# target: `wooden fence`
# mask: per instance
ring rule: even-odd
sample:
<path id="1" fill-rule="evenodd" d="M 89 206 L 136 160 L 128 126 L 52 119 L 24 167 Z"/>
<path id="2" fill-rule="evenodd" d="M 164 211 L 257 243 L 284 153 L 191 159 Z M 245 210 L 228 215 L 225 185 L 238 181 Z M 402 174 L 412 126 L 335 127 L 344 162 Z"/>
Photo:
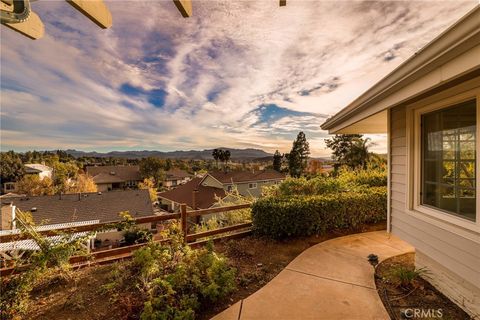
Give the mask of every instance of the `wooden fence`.
<path id="1" fill-rule="evenodd" d="M 242 237 L 251 233 L 252 222 L 243 223 L 207 231 L 190 234 L 188 232 L 188 224 L 189 218 L 199 217 L 205 215 L 226 212 L 243 209 L 250 208 L 251 204 L 244 204 L 222 207 L 187 211 L 187 206 L 183 203 L 180 207 L 180 213 L 175 213 L 142 217 L 134 219 L 135 224 L 140 224 L 156 222 L 162 222 L 170 220 L 180 220 L 184 237 L 184 242 L 192 246 L 200 246 L 211 240 L 218 240 Z M 88 265 L 97 264 L 105 264 L 124 259 L 128 259 L 132 256 L 132 252 L 141 247 L 146 245 L 147 243 L 138 244 L 93 252 L 87 255 L 73 256 L 70 259 L 70 263 L 75 267 L 81 268 Z M 38 233 L 47 236 L 57 235 L 61 233 L 86 232 L 90 231 L 93 232 L 104 229 L 118 222 L 106 222 L 102 223 L 72 227 L 58 228 L 60 229 L 38 231 Z M 28 268 L 28 265 L 19 265 L 0 269 L 0 276 L 8 275 L 24 271 Z M 0 235 L 0 242 L 5 242 L 29 239 L 28 234 L 8 234 L 4 235 Z M 154 240 L 156 242 L 168 242 L 168 239 Z"/>

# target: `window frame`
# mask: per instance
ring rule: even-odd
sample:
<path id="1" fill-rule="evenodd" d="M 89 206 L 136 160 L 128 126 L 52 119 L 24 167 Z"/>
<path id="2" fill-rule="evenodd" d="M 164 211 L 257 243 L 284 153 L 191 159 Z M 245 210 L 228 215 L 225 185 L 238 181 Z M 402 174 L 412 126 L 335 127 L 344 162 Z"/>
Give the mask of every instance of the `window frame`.
<path id="1" fill-rule="evenodd" d="M 251 182 L 250 184 L 249 182 L 248 189 L 257 189 L 258 187 L 257 183 L 255 182 Z"/>
<path id="2" fill-rule="evenodd" d="M 409 144 L 413 154 L 408 155 L 411 170 L 406 171 L 411 173 L 412 179 L 409 184 L 414 186 L 409 192 L 410 201 L 408 201 L 410 210 L 421 213 L 440 220 L 474 231 L 480 231 L 480 194 L 478 184 L 480 181 L 480 156 L 479 152 L 480 148 L 480 90 L 476 89 L 443 99 L 439 101 L 425 105 L 412 106 L 411 111 L 410 125 L 414 127 L 411 131 L 407 123 L 407 131 L 411 134 L 410 138 L 413 143 Z M 476 119 L 476 216 L 475 221 L 470 220 L 446 211 L 422 204 L 422 197 L 420 194 L 422 190 L 422 136 L 421 119 L 422 115 L 436 111 L 449 108 L 461 103 L 469 101 L 474 99 L 476 100 L 476 108 L 477 112 Z"/>

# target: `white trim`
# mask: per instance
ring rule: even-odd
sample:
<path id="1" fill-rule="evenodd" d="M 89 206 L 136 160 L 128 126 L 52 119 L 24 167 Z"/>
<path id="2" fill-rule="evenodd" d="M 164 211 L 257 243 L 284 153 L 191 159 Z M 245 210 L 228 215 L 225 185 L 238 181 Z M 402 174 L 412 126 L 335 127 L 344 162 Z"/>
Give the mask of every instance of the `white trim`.
<path id="1" fill-rule="evenodd" d="M 478 189 L 480 162 L 478 153 L 480 149 L 479 132 L 480 134 L 480 90 L 478 86 L 477 88 L 446 97 L 437 97 L 433 100 L 429 99 L 430 104 L 419 102 L 408 107 L 406 116 L 407 124 L 407 161 L 408 185 L 412 186 L 407 193 L 407 210 L 416 216 L 423 214 L 452 225 L 466 229 L 471 231 L 480 232 L 479 194 Z M 476 221 L 472 221 L 429 207 L 421 205 L 420 193 L 421 187 L 421 145 L 420 118 L 422 114 L 446 108 L 475 98 L 477 102 L 477 142 L 476 195 L 476 203 L 477 207 L 476 214 Z"/>
<path id="2" fill-rule="evenodd" d="M 388 109 L 387 112 L 387 232 L 390 233 L 391 231 L 391 167 L 392 163 L 391 159 L 392 155 L 391 148 L 391 109 Z"/>

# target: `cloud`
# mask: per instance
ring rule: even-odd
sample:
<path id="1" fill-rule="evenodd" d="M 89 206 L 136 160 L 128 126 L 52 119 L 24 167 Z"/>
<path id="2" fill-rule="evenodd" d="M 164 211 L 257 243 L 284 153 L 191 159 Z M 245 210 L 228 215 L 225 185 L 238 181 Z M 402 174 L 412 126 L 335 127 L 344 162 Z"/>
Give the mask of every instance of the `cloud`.
<path id="1" fill-rule="evenodd" d="M 64 2 L 40 2 L 31 4 L 45 22 L 46 36 L 43 40 L 31 41 L 2 26 L 1 41 L 1 147 L 20 150 L 33 149 L 75 148 L 89 150 L 159 149 L 163 150 L 196 149 L 222 146 L 263 148 L 268 151 L 287 151 L 299 130 L 306 131 L 314 155 L 327 155 L 323 141 L 327 134 L 318 128 L 322 122 L 350 102 L 436 36 L 444 29 L 476 5 L 476 1 L 408 2 L 328 2 L 292 1 L 283 9 L 274 1 L 197 1 L 194 5 L 194 17 L 182 19 L 172 2 L 135 1 L 107 2 L 113 16 L 113 28 L 106 30 L 100 29 Z M 376 150 L 385 150 L 385 137 L 373 136 L 377 143 Z"/>

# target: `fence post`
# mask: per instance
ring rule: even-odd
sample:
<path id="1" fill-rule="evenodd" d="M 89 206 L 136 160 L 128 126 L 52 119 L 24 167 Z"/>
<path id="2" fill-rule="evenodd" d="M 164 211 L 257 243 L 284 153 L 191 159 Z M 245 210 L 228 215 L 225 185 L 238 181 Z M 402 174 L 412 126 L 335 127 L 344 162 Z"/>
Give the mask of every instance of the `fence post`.
<path id="1" fill-rule="evenodd" d="M 184 243 L 186 244 L 187 242 L 188 224 L 187 223 L 187 208 L 186 204 L 182 204 L 180 205 L 181 217 L 181 226 L 183 234 Z"/>

